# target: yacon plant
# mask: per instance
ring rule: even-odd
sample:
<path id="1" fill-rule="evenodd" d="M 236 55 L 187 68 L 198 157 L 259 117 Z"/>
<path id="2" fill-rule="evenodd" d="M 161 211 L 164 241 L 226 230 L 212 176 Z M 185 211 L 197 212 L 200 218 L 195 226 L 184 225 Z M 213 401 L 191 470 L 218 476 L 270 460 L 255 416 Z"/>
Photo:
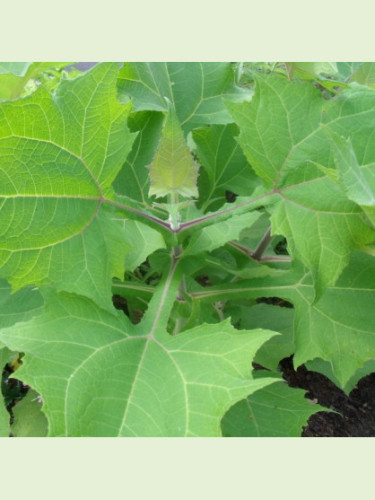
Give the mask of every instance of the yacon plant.
<path id="1" fill-rule="evenodd" d="M 216 63 L 100 63 L 86 73 L 62 71 L 62 63 L 0 63 L 0 203 L 0 352 L 2 365 L 21 364 L 11 376 L 32 389 L 12 408 L 12 428 L 4 405 L 0 412 L 1 435 L 96 436 L 298 436 L 310 415 L 323 408 L 309 404 L 301 391 L 286 386 L 277 367 L 281 359 L 293 355 L 295 367 L 304 364 L 325 374 L 348 393 L 360 377 L 372 371 L 375 352 L 375 263 L 374 259 L 375 181 L 375 92 L 371 78 L 374 66 L 357 64 L 291 63 L 264 65 Z"/>

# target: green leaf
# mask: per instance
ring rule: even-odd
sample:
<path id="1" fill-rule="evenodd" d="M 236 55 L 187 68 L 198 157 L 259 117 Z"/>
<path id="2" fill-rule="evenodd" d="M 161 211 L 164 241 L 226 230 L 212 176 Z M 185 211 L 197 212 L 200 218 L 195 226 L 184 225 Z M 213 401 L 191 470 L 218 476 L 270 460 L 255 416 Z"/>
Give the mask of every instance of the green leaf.
<path id="1" fill-rule="evenodd" d="M 153 160 L 149 168 L 151 183 L 149 191 L 149 196 L 161 197 L 170 195 L 175 199 L 176 195 L 180 195 L 184 197 L 198 197 L 197 185 L 198 167 L 195 163 L 188 148 L 176 114 L 168 102 L 168 110 L 163 128 L 161 141 L 157 149 Z"/>
<path id="2" fill-rule="evenodd" d="M 180 273 L 175 274 L 176 264 L 172 262 L 170 270 L 155 292 L 143 321 L 135 327 L 122 313 L 110 314 L 96 306 L 89 299 L 65 293 L 46 292 L 46 313 L 29 321 L 0 331 L 0 339 L 13 349 L 26 352 L 23 365 L 17 372 L 17 376 L 36 389 L 43 399 L 43 409 L 48 419 L 50 436 L 220 436 L 220 419 L 230 406 L 254 391 L 276 381 L 272 379 L 252 379 L 251 362 L 258 347 L 276 333 L 264 330 L 235 331 L 228 320 L 216 325 L 202 325 L 173 337 L 167 333 L 166 326 L 181 277 Z"/>
<path id="3" fill-rule="evenodd" d="M 313 304 L 314 289 L 310 274 L 297 267 L 280 276 L 264 277 L 260 279 L 246 280 L 235 283 L 229 283 L 224 286 L 214 286 L 205 291 L 194 293 L 195 300 L 215 301 L 224 299 L 270 297 L 279 297 L 293 303 L 295 309 L 294 326 L 295 349 L 294 364 L 298 366 L 318 357 L 330 363 L 335 379 L 344 388 L 350 378 L 369 360 L 375 358 L 375 318 L 373 313 L 375 305 L 375 258 L 361 252 L 354 252 L 349 265 L 340 277 L 335 286 L 328 287 L 321 299 Z"/>
<path id="4" fill-rule="evenodd" d="M 14 63 L 0 63 L 0 100 L 16 99 L 25 93 L 26 89 L 30 91 L 29 87 L 31 82 L 35 79 L 39 79 L 45 72 L 52 71 L 61 70 L 71 63 L 65 62 L 46 62 L 24 63 L 12 62 Z M 37 86 L 33 86 L 32 89 L 35 90 Z"/>
<path id="5" fill-rule="evenodd" d="M 359 83 L 365 85 L 369 86 L 373 88 L 375 87 L 375 63 L 371 62 L 363 62 L 351 75 L 349 81 L 354 81 Z"/>
<path id="6" fill-rule="evenodd" d="M 238 104 L 228 103 L 228 107 L 241 131 L 239 142 L 249 162 L 270 190 L 264 200 L 272 214 L 272 234 L 281 234 L 287 237 L 289 253 L 310 269 L 313 275 L 318 298 L 327 286 L 333 285 L 348 262 L 352 250 L 372 241 L 375 233 L 366 226 L 361 209 L 343 194 L 333 180 L 317 164 L 329 169 L 335 168 L 330 142 L 322 122 L 341 135 L 350 136 L 358 158 L 367 162 L 375 161 L 375 149 L 371 144 L 372 131 L 375 125 L 375 92 L 369 89 L 345 90 L 335 99 L 328 101 L 323 100 L 320 93 L 307 82 L 290 82 L 276 76 L 257 79 L 257 90 L 251 102 Z"/>
<path id="7" fill-rule="evenodd" d="M 364 63 L 360 62 L 336 62 L 339 73 L 339 77 L 342 81 L 343 80 L 347 81 L 356 70 Z"/>
<path id="8" fill-rule="evenodd" d="M 313 79 L 318 77 L 323 74 L 328 75 L 336 75 L 338 72 L 337 64 L 332 62 L 295 62 L 293 63 L 288 63 L 288 67 L 289 73 L 298 78 Z"/>
<path id="9" fill-rule="evenodd" d="M 223 245 L 229 241 L 238 239 L 240 234 L 244 229 L 249 228 L 260 218 L 261 214 L 262 213 L 256 212 L 235 216 L 228 221 L 219 222 L 213 225 L 203 228 L 199 233 L 195 232 L 192 236 L 184 251 L 184 256 L 201 253 L 205 251 L 210 251 Z"/>
<path id="10" fill-rule="evenodd" d="M 17 403 L 13 409 L 14 421 L 11 427 L 11 430 L 14 437 L 45 437 L 48 433 L 48 423 L 46 418 L 42 411 L 42 404 L 37 393 L 34 390 L 30 389 L 26 395 L 21 401 Z"/>
<path id="11" fill-rule="evenodd" d="M 350 139 L 346 139 L 327 129 L 329 135 L 332 142 L 336 166 L 339 173 L 339 182 L 349 199 L 359 205 L 364 211 L 375 228 L 375 164 L 366 165 L 363 169 L 359 165 Z"/>
<path id="12" fill-rule="evenodd" d="M 293 326 L 294 314 L 293 308 L 283 307 L 261 303 L 253 306 L 243 306 L 234 304 L 225 307 L 226 313 L 230 315 L 232 322 L 237 328 L 249 330 L 256 328 L 278 331 L 281 335 L 273 337 L 264 344 L 258 351 L 254 361 L 261 366 L 270 370 L 277 370 L 279 364 L 281 360 L 293 354 L 295 350 L 294 339 L 294 330 Z"/>
<path id="13" fill-rule="evenodd" d="M 375 360 L 371 359 L 371 360 L 366 361 L 362 367 L 356 371 L 354 375 L 350 378 L 342 388 L 343 391 L 348 395 L 356 386 L 360 379 L 370 374 L 375 373 Z M 339 386 L 340 383 L 335 376 L 332 370 L 331 364 L 318 358 L 313 360 L 306 363 L 306 368 L 310 371 L 314 371 L 322 374 Z"/>
<path id="14" fill-rule="evenodd" d="M 1 391 L 0 393 L 0 437 L 9 437 L 10 431 L 10 415 L 6 408 L 5 400 Z M 0 368 L 2 373 L 6 365 L 9 361 L 12 354 L 10 350 L 5 347 L 0 348 Z M 0 320 L 1 322 L 1 315 Z"/>
<path id="15" fill-rule="evenodd" d="M 147 198 L 150 185 L 149 171 L 146 167 L 151 164 L 157 148 L 160 142 L 163 123 L 165 120 L 163 113 L 151 112 L 140 112 L 131 114 L 128 122 L 130 130 L 134 132 L 138 132 L 131 151 L 113 184 L 114 188 L 117 193 L 125 195 L 133 200 L 139 202 L 145 207 L 149 207 L 151 201 Z"/>
<path id="16" fill-rule="evenodd" d="M 300 437 L 303 429 L 311 415 L 321 411 L 330 411 L 318 405 L 314 404 L 304 397 L 305 390 L 290 387 L 285 383 L 279 383 L 264 388 L 251 395 L 246 399 L 233 406 L 227 413 L 223 419 L 222 423 L 223 435 L 227 437 Z M 266 373 L 270 375 L 278 377 L 280 375 Z"/>
<path id="17" fill-rule="evenodd" d="M 11 286 L 4 280 L 0 280 L 0 328 L 4 328 L 12 325 L 18 322 L 26 321 L 34 316 L 43 313 L 44 302 L 43 298 L 37 289 L 30 287 L 26 287 L 20 290 L 16 294 L 11 294 Z"/>
<path id="18" fill-rule="evenodd" d="M 24 76 L 26 73 L 28 69 L 31 64 L 30 62 L 0 62 L 0 74 L 12 73 L 13 75 L 18 76 Z"/>
<path id="19" fill-rule="evenodd" d="M 222 126 L 215 126 L 194 130 L 192 134 L 193 139 L 196 146 L 195 151 L 202 165 L 198 181 L 200 197 L 200 202 L 204 211 L 210 208 L 211 210 L 219 208 L 225 201 L 225 193 L 229 190 L 240 196 L 249 196 L 252 192 L 259 182 L 247 161 L 235 137 L 238 133 L 238 127 L 234 124 Z"/>
<path id="20" fill-rule="evenodd" d="M 168 98 L 173 105 L 181 125 L 185 133 L 199 126 L 207 124 L 224 124 L 233 122 L 223 102 L 223 97 L 236 101 L 251 98 L 252 93 L 235 85 L 234 80 L 234 70 L 230 63 L 201 63 L 197 62 L 185 63 L 177 62 L 167 63 L 155 62 L 153 63 L 125 63 L 120 72 L 118 84 L 119 95 L 123 102 L 127 102 L 128 97 L 132 98 L 134 111 L 148 110 L 155 111 L 167 111 L 167 107 L 164 97 Z"/>
<path id="21" fill-rule="evenodd" d="M 122 224 L 123 231 L 127 236 L 127 243 L 131 249 L 126 255 L 125 260 L 125 268 L 130 271 L 132 271 L 146 260 L 147 257 L 156 250 L 162 248 L 166 247 L 164 239 L 160 233 L 145 225 L 139 222 L 131 220 L 125 220 L 123 219 L 118 222 Z"/>
<path id="22" fill-rule="evenodd" d="M 7 278 L 15 290 L 30 283 L 38 285 L 54 282 L 59 290 L 68 290 L 87 295 L 104 307 L 112 308 L 110 291 L 112 276 L 122 276 L 124 270 L 125 236 L 102 204 L 113 196 L 111 185 L 130 149 L 134 137 L 128 130 L 125 123 L 130 109 L 117 103 L 115 87 L 118 64 L 100 64 L 82 76 L 73 80 L 62 81 L 53 97 L 42 89 L 26 99 L 0 105 L 0 153 L 2 160 L 0 172 L 0 209 L 1 213 L 0 276 Z"/>

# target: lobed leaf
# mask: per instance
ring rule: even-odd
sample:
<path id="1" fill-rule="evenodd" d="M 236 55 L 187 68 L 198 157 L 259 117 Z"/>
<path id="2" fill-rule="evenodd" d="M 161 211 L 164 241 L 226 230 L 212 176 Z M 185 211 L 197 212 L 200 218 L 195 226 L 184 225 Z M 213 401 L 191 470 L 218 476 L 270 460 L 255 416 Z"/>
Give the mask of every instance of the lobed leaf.
<path id="1" fill-rule="evenodd" d="M 375 284 L 373 278 L 375 274 L 375 260 L 370 256 L 361 252 L 354 252 L 349 265 L 340 277 L 335 286 L 328 287 L 323 296 L 317 303 L 313 303 L 314 288 L 310 273 L 296 266 L 282 276 L 268 276 L 228 284 L 224 286 L 212 286 L 208 291 L 194 292 L 195 299 L 211 301 L 240 298 L 279 297 L 292 302 L 295 308 L 294 325 L 294 338 L 295 344 L 294 365 L 298 366 L 316 358 L 329 361 L 334 377 L 343 388 L 350 378 L 369 360 L 375 358 L 375 320 L 373 312 L 375 305 Z"/>
<path id="2" fill-rule="evenodd" d="M 375 233 L 366 225 L 361 209 L 346 197 L 327 173 L 335 168 L 330 141 L 325 130 L 327 125 L 335 132 L 351 138 L 357 157 L 369 164 L 375 160 L 375 150 L 372 139 L 375 122 L 375 91 L 364 88 L 344 90 L 336 99 L 324 102 L 319 92 L 307 82 L 290 82 L 279 77 L 271 76 L 267 78 L 258 78 L 256 94 L 251 102 L 238 104 L 228 103 L 228 107 L 241 131 L 238 140 L 254 170 L 269 188 L 269 200 L 265 199 L 265 204 L 270 204 L 272 233 L 286 235 L 290 253 L 310 269 L 313 275 L 318 298 L 325 288 L 334 284 L 349 260 L 352 250 L 372 241 Z"/>
<path id="3" fill-rule="evenodd" d="M 251 361 L 261 344 L 276 333 L 267 330 L 235 331 L 228 320 L 216 325 L 203 325 L 171 337 L 165 329 L 181 276 L 173 275 L 174 264 L 170 271 L 156 291 L 143 321 L 135 327 L 122 313 L 111 314 L 97 307 L 88 299 L 65 293 L 45 292 L 46 313 L 29 321 L 0 331 L 0 339 L 13 349 L 27 352 L 24 363 L 16 375 L 42 395 L 44 412 L 49 420 L 49 436 L 220 436 L 220 419 L 234 403 L 256 390 L 276 381 L 272 379 L 252 379 Z"/>
<path id="4" fill-rule="evenodd" d="M 53 97 L 41 89 L 30 97 L 0 106 L 0 236 L 0 276 L 8 279 L 15 290 L 31 283 L 37 285 L 55 283 L 58 289 L 67 290 L 86 295 L 108 309 L 112 308 L 110 292 L 112 275 L 122 277 L 124 269 L 124 255 L 126 251 L 125 234 L 102 205 L 105 200 L 113 195 L 111 185 L 130 149 L 134 137 L 125 126 L 130 108 L 117 103 L 115 87 L 118 65 L 109 63 L 98 65 L 81 77 L 61 82 Z"/>

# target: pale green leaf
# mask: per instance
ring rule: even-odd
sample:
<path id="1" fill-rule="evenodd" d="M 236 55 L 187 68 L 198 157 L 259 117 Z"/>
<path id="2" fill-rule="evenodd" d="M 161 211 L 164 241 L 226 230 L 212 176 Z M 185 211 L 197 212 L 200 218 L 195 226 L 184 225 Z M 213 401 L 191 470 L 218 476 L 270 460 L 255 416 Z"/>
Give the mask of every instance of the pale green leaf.
<path id="1" fill-rule="evenodd" d="M 177 194 L 185 197 L 198 197 L 197 185 L 198 167 L 195 163 L 185 141 L 185 139 L 176 114 L 169 102 L 161 139 L 152 162 L 149 168 L 151 184 L 150 182 L 149 196 L 161 197 L 170 195 L 174 198 Z"/>

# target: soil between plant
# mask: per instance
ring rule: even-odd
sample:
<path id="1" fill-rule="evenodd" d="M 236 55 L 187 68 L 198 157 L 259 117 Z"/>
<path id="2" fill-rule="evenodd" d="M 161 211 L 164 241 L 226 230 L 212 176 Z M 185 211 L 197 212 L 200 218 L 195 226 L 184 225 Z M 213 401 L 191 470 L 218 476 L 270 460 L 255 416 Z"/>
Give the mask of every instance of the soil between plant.
<path id="1" fill-rule="evenodd" d="M 362 378 L 348 396 L 331 382 L 328 378 L 318 373 L 309 371 L 303 365 L 294 371 L 292 357 L 281 360 L 280 367 L 284 378 L 290 387 L 297 387 L 307 390 L 305 397 L 323 406 L 336 411 L 337 413 L 323 411 L 312 415 L 308 421 L 308 425 L 303 428 L 301 437 L 375 437 L 375 373 Z"/>

